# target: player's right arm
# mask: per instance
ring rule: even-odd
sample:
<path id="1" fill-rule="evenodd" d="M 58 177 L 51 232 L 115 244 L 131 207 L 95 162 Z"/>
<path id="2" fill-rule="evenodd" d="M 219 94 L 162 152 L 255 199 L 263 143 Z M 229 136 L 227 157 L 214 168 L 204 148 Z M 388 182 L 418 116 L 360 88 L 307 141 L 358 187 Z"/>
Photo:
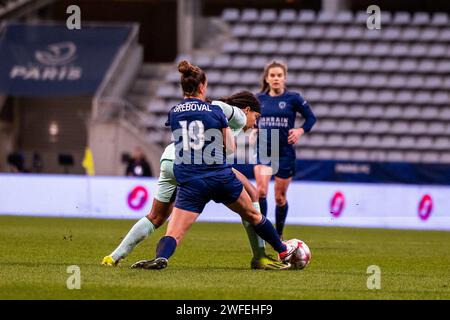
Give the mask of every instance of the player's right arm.
<path id="1" fill-rule="evenodd" d="M 226 127 L 228 128 L 223 128 L 222 130 L 224 146 L 227 155 L 229 155 L 235 153 L 236 149 L 235 139 L 231 130 L 230 127 Z"/>
<path id="2" fill-rule="evenodd" d="M 244 112 L 239 108 L 228 104 L 224 102 L 219 100 L 216 100 L 211 103 L 218 106 L 221 108 L 227 119 L 230 127 L 232 131 L 233 135 L 237 136 L 240 132 L 245 126 L 247 121 L 247 118 Z"/>

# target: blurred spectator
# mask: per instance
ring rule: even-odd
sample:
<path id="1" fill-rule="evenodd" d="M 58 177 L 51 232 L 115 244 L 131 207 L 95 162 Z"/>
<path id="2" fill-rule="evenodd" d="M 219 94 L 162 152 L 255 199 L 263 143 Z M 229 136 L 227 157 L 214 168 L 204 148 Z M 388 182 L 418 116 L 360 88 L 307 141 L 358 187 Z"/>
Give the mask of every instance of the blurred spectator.
<path id="1" fill-rule="evenodd" d="M 24 156 L 20 153 L 10 153 L 7 158 L 8 163 L 10 166 L 10 171 L 14 173 L 20 173 L 25 172 L 24 163 Z"/>
<path id="2" fill-rule="evenodd" d="M 149 163 L 146 159 L 142 149 L 140 147 L 136 147 L 134 151 L 132 156 L 129 160 L 126 170 L 126 175 L 129 176 L 148 177 L 152 176 L 152 174 Z"/>
<path id="3" fill-rule="evenodd" d="M 32 163 L 33 167 L 33 171 L 37 173 L 41 173 L 42 171 L 43 165 L 41 155 L 37 153 L 33 153 L 33 158 Z"/>

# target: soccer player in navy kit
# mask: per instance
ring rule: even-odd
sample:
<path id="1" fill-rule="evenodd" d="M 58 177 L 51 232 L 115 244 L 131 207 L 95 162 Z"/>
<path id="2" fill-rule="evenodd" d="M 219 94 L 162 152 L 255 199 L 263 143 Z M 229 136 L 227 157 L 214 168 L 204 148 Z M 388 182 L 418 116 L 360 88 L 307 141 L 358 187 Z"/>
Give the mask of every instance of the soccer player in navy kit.
<path id="1" fill-rule="evenodd" d="M 287 91 L 285 86 L 287 71 L 287 66 L 279 62 L 274 61 L 265 67 L 263 76 L 261 93 L 256 96 L 261 104 L 261 115 L 258 124 L 257 164 L 254 169 L 258 192 L 261 211 L 262 215 L 267 216 L 267 197 L 269 181 L 275 174 L 276 228 L 278 234 L 281 238 L 288 211 L 288 205 L 286 195 L 288 187 L 296 171 L 295 164 L 296 156 L 294 146 L 305 132 L 309 132 L 317 120 L 308 104 L 299 93 Z M 264 156 L 261 152 L 261 145 L 266 146 L 269 152 L 272 148 L 278 148 L 279 153 L 278 166 L 263 160 Z M 301 128 L 294 128 L 297 112 L 301 114 L 305 120 Z M 273 129 L 278 130 L 278 141 L 270 141 L 271 133 Z M 266 130 L 267 135 L 263 135 L 262 129 Z M 272 171 L 277 167 L 277 172 Z"/>
<path id="2" fill-rule="evenodd" d="M 243 185 L 232 170 L 231 164 L 226 163 L 226 151 L 234 152 L 235 147 L 234 139 L 225 116 L 220 107 L 205 102 L 207 83 L 205 73 L 199 68 L 186 61 L 182 61 L 178 68 L 182 76 L 181 83 L 185 98 L 181 103 L 171 109 L 169 116 L 169 121 L 175 141 L 176 155 L 174 172 L 178 185 L 175 204 L 165 236 L 158 243 L 156 255 L 156 259 L 139 261 L 131 267 L 149 269 L 161 269 L 166 267 L 169 259 L 173 254 L 177 246 L 196 219 L 210 200 L 222 203 L 235 212 L 252 225 L 259 236 L 270 244 L 278 252 L 280 261 L 287 262 L 298 246 L 291 243 L 285 243 L 281 241 L 271 223 L 255 209 L 250 198 Z"/>

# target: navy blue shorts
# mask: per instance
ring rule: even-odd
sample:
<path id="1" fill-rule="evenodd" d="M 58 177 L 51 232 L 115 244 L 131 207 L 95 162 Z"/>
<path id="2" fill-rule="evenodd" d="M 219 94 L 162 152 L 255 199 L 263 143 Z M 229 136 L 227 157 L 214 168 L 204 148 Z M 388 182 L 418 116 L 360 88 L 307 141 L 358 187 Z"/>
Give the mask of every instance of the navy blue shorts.
<path id="1" fill-rule="evenodd" d="M 229 204 L 235 202 L 239 197 L 243 189 L 243 185 L 233 172 L 229 173 L 191 180 L 178 186 L 176 199 L 175 202 L 175 207 L 180 209 L 197 213 L 201 213 L 208 202 L 212 200 L 218 203 Z"/>
<path id="2" fill-rule="evenodd" d="M 274 173 L 275 177 L 281 178 L 284 179 L 288 179 L 294 177 L 296 173 L 296 159 L 288 158 L 280 158 L 278 163 L 276 165 L 274 162 L 273 167 L 271 162 L 267 163 L 269 164 L 259 162 L 258 160 L 258 164 L 266 165 L 271 167 L 275 170 L 277 165 L 278 165 L 278 170 Z"/>

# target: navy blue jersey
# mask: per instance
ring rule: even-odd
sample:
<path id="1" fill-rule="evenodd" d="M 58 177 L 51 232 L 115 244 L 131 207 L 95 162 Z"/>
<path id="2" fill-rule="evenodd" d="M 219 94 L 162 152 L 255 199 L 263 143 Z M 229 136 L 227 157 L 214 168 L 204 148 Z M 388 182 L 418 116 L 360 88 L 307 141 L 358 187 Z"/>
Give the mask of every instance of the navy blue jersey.
<path id="1" fill-rule="evenodd" d="M 228 122 L 221 108 L 198 99 L 184 99 L 181 103 L 171 109 L 169 113 L 169 121 L 174 138 L 175 146 L 175 155 L 174 174 L 178 183 L 184 183 L 190 180 L 214 175 L 227 170 L 231 172 L 231 165 L 226 164 L 226 156 L 223 143 L 222 129 L 228 127 Z"/>
<path id="2" fill-rule="evenodd" d="M 297 112 L 301 114 L 305 120 L 302 126 L 305 132 L 309 132 L 317 120 L 306 100 L 299 94 L 294 92 L 290 92 L 286 90 L 281 96 L 271 96 L 267 93 L 259 93 L 257 97 L 261 105 L 261 115 L 258 121 L 258 129 L 267 129 L 267 137 L 259 133 L 258 150 L 260 143 L 267 145 L 269 152 L 274 141 L 270 141 L 271 133 L 272 129 L 279 129 L 279 150 L 281 158 L 288 158 L 295 159 L 295 153 L 294 146 L 288 143 L 289 130 L 295 128 L 295 123 Z"/>

